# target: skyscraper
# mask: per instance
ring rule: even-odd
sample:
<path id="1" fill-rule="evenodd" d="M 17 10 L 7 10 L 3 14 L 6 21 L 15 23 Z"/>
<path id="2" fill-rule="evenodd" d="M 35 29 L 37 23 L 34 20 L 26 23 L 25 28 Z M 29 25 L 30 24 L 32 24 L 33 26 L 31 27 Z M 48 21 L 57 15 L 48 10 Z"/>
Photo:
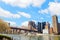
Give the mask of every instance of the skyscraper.
<path id="1" fill-rule="evenodd" d="M 50 25 L 47 21 L 45 27 L 43 30 L 43 34 L 49 34 Z"/>
<path id="2" fill-rule="evenodd" d="M 46 22 L 42 22 L 41 27 L 42 25 L 42 29 L 45 29 Z"/>
<path id="3" fill-rule="evenodd" d="M 41 33 L 41 23 L 39 21 L 37 27 L 39 33 Z"/>
<path id="4" fill-rule="evenodd" d="M 53 29 L 52 26 L 49 30 L 49 34 L 53 34 Z"/>
<path id="5" fill-rule="evenodd" d="M 52 15 L 53 25 L 53 31 L 56 35 L 58 32 L 58 18 L 55 14 L 53 17 Z"/>
<path id="6" fill-rule="evenodd" d="M 43 32 L 43 29 L 45 29 L 46 22 L 38 22 L 37 28 L 38 26 L 38 32 L 41 33 Z"/>
<path id="7" fill-rule="evenodd" d="M 49 29 L 48 30 L 50 29 L 50 24 L 47 22 L 46 21 L 45 29 Z"/>
<path id="8" fill-rule="evenodd" d="M 36 25 L 34 21 L 29 21 L 28 23 L 28 27 L 31 31 L 32 30 L 37 27 L 36 26 Z"/>
<path id="9" fill-rule="evenodd" d="M 58 34 L 60 34 L 60 23 L 58 23 Z"/>

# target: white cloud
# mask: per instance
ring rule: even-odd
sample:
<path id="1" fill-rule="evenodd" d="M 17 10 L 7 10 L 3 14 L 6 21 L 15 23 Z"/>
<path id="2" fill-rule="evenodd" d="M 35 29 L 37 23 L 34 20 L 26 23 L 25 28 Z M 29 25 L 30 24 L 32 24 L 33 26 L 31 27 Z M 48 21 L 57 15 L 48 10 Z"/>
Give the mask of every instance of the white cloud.
<path id="1" fill-rule="evenodd" d="M 48 6 L 49 4 L 49 7 L 43 10 L 39 10 L 39 12 L 45 14 L 43 13 L 48 13 L 48 12 L 52 15 L 60 15 L 60 3 L 56 2 L 49 2 Z"/>
<path id="2" fill-rule="evenodd" d="M 17 26 L 16 23 L 17 22 L 9 21 L 4 21 L 10 23 L 10 26 Z"/>
<path id="3" fill-rule="evenodd" d="M 12 18 L 20 18 L 20 15 L 16 14 L 14 14 L 1 8 L 0 9 L 0 17 Z"/>
<path id="4" fill-rule="evenodd" d="M 48 14 L 48 9 L 43 9 L 45 10 L 39 10 L 38 13 L 45 14 L 43 13 Z"/>
<path id="5" fill-rule="evenodd" d="M 26 21 L 22 22 L 21 26 L 24 26 L 24 28 L 28 28 L 28 22 L 30 21 Z M 34 21 L 36 24 L 36 20 L 31 20 Z"/>
<path id="6" fill-rule="evenodd" d="M 23 16 L 27 18 L 31 18 L 31 15 L 27 13 L 23 12 L 17 12 L 22 16 Z"/>
<path id="7" fill-rule="evenodd" d="M 42 17 L 40 17 L 39 20 L 41 22 L 45 19 Z"/>
<path id="8" fill-rule="evenodd" d="M 23 23 L 22 21 L 21 28 L 25 28 L 28 29 L 29 28 L 28 25 L 29 21 L 24 21 Z M 38 21 L 35 20 L 31 20 L 36 23 Z"/>
<path id="9" fill-rule="evenodd" d="M 38 22 L 35 20 L 31 20 L 36 23 Z"/>
<path id="10" fill-rule="evenodd" d="M 23 16 L 27 18 L 31 18 L 31 15 L 27 13 L 23 12 L 19 12 L 15 14 L 14 14 L 9 11 L 5 10 L 4 9 L 0 7 L 0 17 L 11 18 L 21 18 L 19 17 Z"/>
<path id="11" fill-rule="evenodd" d="M 24 8 L 30 6 L 30 5 L 35 6 L 37 7 L 42 5 L 46 0 L 0 0 L 6 3 L 7 4 L 9 4 L 13 6 L 16 6 Z"/>
<path id="12" fill-rule="evenodd" d="M 46 0 L 32 0 L 32 6 L 37 6 L 37 7 L 42 5 Z"/>
<path id="13" fill-rule="evenodd" d="M 26 21 L 22 23 L 21 26 L 28 27 L 28 21 Z"/>
<path id="14" fill-rule="evenodd" d="M 49 4 L 49 8 L 48 8 L 50 13 L 52 14 L 50 15 L 60 15 L 60 3 L 50 2 Z"/>

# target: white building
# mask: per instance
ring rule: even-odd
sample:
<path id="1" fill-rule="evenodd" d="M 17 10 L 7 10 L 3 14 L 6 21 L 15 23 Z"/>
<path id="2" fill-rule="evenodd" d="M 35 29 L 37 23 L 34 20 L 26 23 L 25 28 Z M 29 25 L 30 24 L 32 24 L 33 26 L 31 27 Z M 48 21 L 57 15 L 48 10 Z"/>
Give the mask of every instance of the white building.
<path id="1" fill-rule="evenodd" d="M 43 34 L 49 34 L 48 29 L 43 29 Z"/>

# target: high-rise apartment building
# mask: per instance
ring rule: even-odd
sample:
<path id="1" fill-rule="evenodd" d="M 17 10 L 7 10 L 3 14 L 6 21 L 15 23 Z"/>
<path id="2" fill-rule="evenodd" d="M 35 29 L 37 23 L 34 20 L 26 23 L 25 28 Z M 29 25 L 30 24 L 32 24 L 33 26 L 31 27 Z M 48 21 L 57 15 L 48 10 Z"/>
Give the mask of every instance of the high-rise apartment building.
<path id="1" fill-rule="evenodd" d="M 58 32 L 58 18 L 55 14 L 53 17 L 52 15 L 52 21 L 53 19 L 52 23 L 53 21 L 53 31 L 56 35 Z"/>
<path id="2" fill-rule="evenodd" d="M 46 22 L 38 22 L 37 28 L 38 26 L 38 32 L 41 33 L 43 32 L 43 29 L 45 29 Z"/>

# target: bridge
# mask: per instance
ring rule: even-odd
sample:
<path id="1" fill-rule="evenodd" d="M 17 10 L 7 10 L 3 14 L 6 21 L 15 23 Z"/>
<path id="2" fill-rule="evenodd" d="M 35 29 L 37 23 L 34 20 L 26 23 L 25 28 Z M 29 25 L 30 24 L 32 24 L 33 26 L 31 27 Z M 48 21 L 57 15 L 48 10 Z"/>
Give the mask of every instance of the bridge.
<path id="1" fill-rule="evenodd" d="M 36 30 L 27 29 L 21 28 L 13 27 L 9 27 L 11 28 L 13 33 L 16 32 L 20 33 L 22 31 L 26 32 L 24 33 L 29 32 L 39 32 Z"/>

